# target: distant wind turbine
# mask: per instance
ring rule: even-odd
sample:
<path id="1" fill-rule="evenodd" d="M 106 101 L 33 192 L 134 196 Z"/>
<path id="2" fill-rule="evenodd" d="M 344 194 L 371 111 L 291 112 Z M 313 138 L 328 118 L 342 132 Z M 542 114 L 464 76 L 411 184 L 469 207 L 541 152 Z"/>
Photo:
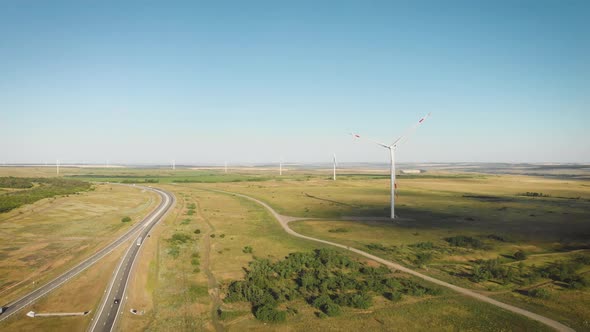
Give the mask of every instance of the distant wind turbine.
<path id="1" fill-rule="evenodd" d="M 56 172 L 58 176 L 59 174 L 59 169 L 60 163 L 59 165 L 59 160 L 56 160 Z"/>
<path id="2" fill-rule="evenodd" d="M 172 170 L 175 170 L 175 160 L 172 160 Z"/>
<path id="3" fill-rule="evenodd" d="M 283 162 L 281 157 L 279 164 L 279 175 L 282 176 L 282 170 Z"/>
<path id="4" fill-rule="evenodd" d="M 395 191 L 397 186 L 395 180 L 396 180 L 395 169 L 395 161 L 394 154 L 398 144 L 406 137 L 410 134 L 429 117 L 431 113 L 429 113 L 422 118 L 414 125 L 407 130 L 397 139 L 393 143 L 389 145 L 381 143 L 377 141 L 370 139 L 365 139 L 379 145 L 389 150 L 390 154 L 390 161 L 391 175 L 390 173 L 391 181 L 390 185 L 391 193 L 391 216 L 390 214 L 391 219 L 395 219 Z M 355 138 L 361 138 L 361 136 L 357 134 L 352 133 L 351 135 Z"/>
<path id="5" fill-rule="evenodd" d="M 336 156 L 334 152 L 333 157 L 333 180 L 336 181 L 336 167 L 337 165 Z"/>
<path id="6" fill-rule="evenodd" d="M 227 161 L 225 161 L 224 167 L 224 171 L 226 174 L 228 169 L 227 168 Z"/>

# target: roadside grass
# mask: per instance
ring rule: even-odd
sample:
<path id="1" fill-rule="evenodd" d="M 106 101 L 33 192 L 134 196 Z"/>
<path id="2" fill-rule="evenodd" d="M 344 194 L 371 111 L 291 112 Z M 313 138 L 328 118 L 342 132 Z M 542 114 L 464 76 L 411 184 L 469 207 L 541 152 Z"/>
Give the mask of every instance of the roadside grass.
<path id="1" fill-rule="evenodd" d="M 41 299 L 18 312 L 0 324 L 0 331 L 85 331 L 96 313 L 104 292 L 110 281 L 114 270 L 119 263 L 121 257 L 133 240 L 125 243 L 98 262 Z M 58 313 L 91 311 L 87 316 L 51 317 L 42 317 L 30 318 L 25 315 L 30 311 L 38 313 Z"/>
<path id="2" fill-rule="evenodd" d="M 42 284 L 83 260 L 127 230 L 134 223 L 121 223 L 121 217 L 125 215 L 133 216 L 133 220 L 139 220 L 157 205 L 159 198 L 153 193 L 142 192 L 136 188 L 108 185 L 96 185 L 96 190 L 76 195 L 46 199 L 30 204 L 0 215 L 0 280 L 0 296 L 5 304 L 35 288 L 34 284 Z"/>
<path id="3" fill-rule="evenodd" d="M 288 307 L 297 311 L 297 315 L 288 315 L 286 323 L 278 324 L 265 324 L 253 319 L 238 319 L 229 320 L 226 326 L 228 331 L 242 331 L 246 330 L 267 331 L 287 330 L 302 331 L 386 331 L 394 330 L 407 331 L 551 331 L 553 330 L 537 322 L 523 318 L 518 315 L 501 310 L 486 304 L 465 297 L 445 294 L 437 297 L 407 298 L 397 302 L 392 302 L 381 297 L 374 298 L 374 306 L 368 310 L 345 308 L 340 316 L 334 317 L 319 318 L 315 316 L 316 309 L 303 301 L 291 302 Z"/>
<path id="4" fill-rule="evenodd" d="M 590 330 L 590 289 L 569 290 L 552 284 L 542 286 L 549 291 L 549 298 L 545 299 L 532 297 L 516 292 L 508 292 L 490 296 L 496 299 L 511 304 L 536 312 L 541 312 L 548 317 L 561 322 L 569 326 L 578 331 L 586 331 Z"/>

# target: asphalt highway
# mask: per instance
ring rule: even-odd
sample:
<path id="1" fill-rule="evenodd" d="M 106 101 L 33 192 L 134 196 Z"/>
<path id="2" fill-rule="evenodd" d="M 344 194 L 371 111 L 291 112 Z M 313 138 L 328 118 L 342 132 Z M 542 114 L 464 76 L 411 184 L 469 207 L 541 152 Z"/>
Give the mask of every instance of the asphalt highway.
<path id="1" fill-rule="evenodd" d="M 27 294 L 19 299 L 8 304 L 3 305 L 3 311 L 0 315 L 0 323 L 20 310 L 34 302 L 43 296 L 49 293 L 97 262 L 132 237 L 138 234 L 147 234 L 153 225 L 157 223 L 166 213 L 174 202 L 174 196 L 167 192 L 155 188 L 137 186 L 138 188 L 155 192 L 161 196 L 162 200 L 158 207 L 153 211 L 141 222 L 136 224 L 124 234 L 116 240 L 66 272 L 62 274 L 46 284 Z M 133 245 L 136 247 L 135 254 L 139 247 L 134 241 Z M 129 271 L 126 268 L 128 276 Z"/>
<path id="2" fill-rule="evenodd" d="M 117 268 L 114 272 L 108 288 L 104 295 L 99 308 L 94 317 L 89 327 L 88 331 L 111 331 L 115 326 L 119 313 L 121 313 L 125 299 L 125 290 L 137 256 L 143 243 L 150 240 L 148 236 L 153 226 L 157 224 L 163 217 L 174 203 L 175 199 L 171 193 L 158 189 L 151 189 L 162 196 L 161 208 L 156 209 L 155 214 L 145 220 L 140 229 L 135 235 L 134 241 L 130 245 L 124 256 L 121 260 Z"/>

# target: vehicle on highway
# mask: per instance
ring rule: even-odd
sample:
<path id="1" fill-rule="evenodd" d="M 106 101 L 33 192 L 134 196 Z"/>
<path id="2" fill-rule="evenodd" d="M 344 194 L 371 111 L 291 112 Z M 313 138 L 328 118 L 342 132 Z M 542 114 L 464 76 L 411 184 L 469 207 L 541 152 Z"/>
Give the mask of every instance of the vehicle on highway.
<path id="1" fill-rule="evenodd" d="M 114 304 L 119 304 L 120 303 L 120 299 L 114 299 Z"/>
<path id="2" fill-rule="evenodd" d="M 137 246 L 140 246 L 142 241 L 142 237 L 139 237 L 137 240 Z"/>

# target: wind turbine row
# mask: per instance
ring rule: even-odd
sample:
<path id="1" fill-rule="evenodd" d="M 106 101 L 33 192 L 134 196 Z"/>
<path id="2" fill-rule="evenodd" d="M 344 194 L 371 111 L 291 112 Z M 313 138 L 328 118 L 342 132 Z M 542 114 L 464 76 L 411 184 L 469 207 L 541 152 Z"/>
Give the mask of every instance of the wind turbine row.
<path id="1" fill-rule="evenodd" d="M 391 181 L 390 186 L 391 194 L 391 212 L 390 216 L 392 220 L 396 218 L 395 211 L 395 191 L 397 187 L 396 183 L 395 164 L 395 151 L 397 147 L 402 141 L 403 139 L 407 137 L 430 116 L 430 113 L 420 119 L 416 124 L 409 128 L 398 138 L 391 144 L 389 145 L 376 141 L 372 139 L 363 138 L 389 150 L 390 160 L 390 177 Z M 362 137 L 358 134 L 351 133 L 352 137 L 360 139 Z"/>

